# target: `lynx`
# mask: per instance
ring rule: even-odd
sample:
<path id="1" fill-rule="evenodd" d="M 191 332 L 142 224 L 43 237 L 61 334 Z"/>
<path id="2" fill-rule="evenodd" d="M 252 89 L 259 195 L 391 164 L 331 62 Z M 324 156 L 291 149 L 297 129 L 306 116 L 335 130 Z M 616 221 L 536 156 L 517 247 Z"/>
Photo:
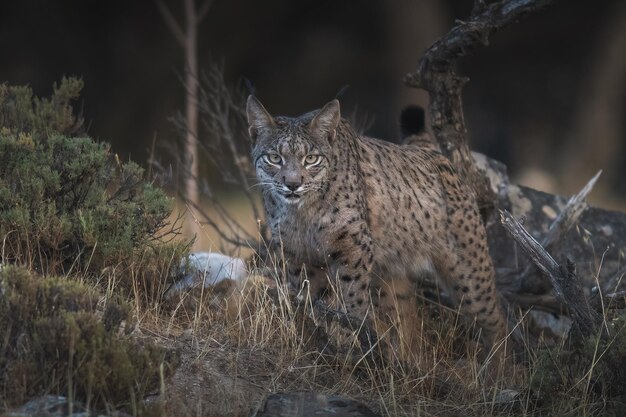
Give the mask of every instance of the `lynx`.
<path id="1" fill-rule="evenodd" d="M 253 143 L 252 158 L 262 190 L 266 214 L 273 241 L 280 243 L 287 263 L 290 282 L 299 285 L 306 279 L 313 297 L 320 297 L 330 288 L 336 288 L 341 296 L 343 309 L 351 316 L 365 318 L 370 307 L 380 316 L 398 315 L 408 329 L 416 320 L 415 291 L 409 277 L 425 273 L 435 274 L 439 283 L 460 306 L 463 313 L 477 319 L 490 346 L 506 334 L 506 321 L 496 292 L 494 268 L 488 251 L 486 235 L 472 190 L 457 174 L 448 159 L 438 152 L 436 146 L 425 145 L 419 140 L 400 145 L 358 135 L 348 122 L 341 118 L 339 101 L 333 100 L 320 109 L 294 118 L 270 115 L 255 97 L 249 96 L 247 104 L 249 133 Z"/>

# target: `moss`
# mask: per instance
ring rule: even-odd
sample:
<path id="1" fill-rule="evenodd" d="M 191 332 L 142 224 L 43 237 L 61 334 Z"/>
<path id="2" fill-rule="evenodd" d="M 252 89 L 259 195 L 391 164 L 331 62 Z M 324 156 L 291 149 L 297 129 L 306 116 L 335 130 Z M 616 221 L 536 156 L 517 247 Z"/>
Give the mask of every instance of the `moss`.
<path id="1" fill-rule="evenodd" d="M 15 267 L 4 267 L 0 273 L 0 395 L 10 405 L 20 404 L 30 397 L 50 393 L 68 395 L 97 409 L 122 407 L 130 411 L 137 409 L 137 400 L 158 387 L 161 363 L 168 370 L 174 362 L 167 356 L 167 352 L 158 346 L 144 341 L 140 344 L 127 336 L 120 336 L 120 326 L 128 317 L 129 305 L 109 300 L 102 319 L 96 308 L 100 295 L 90 287 L 62 278 L 45 278 Z"/>

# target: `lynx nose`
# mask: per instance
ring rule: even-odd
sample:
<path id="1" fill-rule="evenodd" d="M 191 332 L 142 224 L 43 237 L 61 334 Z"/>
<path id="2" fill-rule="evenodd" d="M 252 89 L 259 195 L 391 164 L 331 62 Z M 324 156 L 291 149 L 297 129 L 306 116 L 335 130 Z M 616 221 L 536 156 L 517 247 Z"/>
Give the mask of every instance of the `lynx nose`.
<path id="1" fill-rule="evenodd" d="M 294 192 L 302 185 L 303 179 L 302 177 L 294 176 L 284 176 L 283 178 L 283 182 L 284 184 L 289 190 Z"/>

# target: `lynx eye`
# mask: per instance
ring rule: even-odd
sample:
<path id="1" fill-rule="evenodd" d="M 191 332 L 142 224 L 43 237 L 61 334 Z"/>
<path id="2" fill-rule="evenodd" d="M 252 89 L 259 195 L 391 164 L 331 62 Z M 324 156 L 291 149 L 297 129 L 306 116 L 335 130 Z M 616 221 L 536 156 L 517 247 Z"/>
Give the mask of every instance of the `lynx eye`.
<path id="1" fill-rule="evenodd" d="M 271 153 L 264 156 L 267 162 L 274 165 L 280 165 L 282 162 L 282 158 L 279 154 L 275 153 Z"/>
<path id="2" fill-rule="evenodd" d="M 304 159 L 304 164 L 308 166 L 313 166 L 319 164 L 321 161 L 322 157 L 319 155 L 309 154 L 311 155 L 307 155 Z"/>

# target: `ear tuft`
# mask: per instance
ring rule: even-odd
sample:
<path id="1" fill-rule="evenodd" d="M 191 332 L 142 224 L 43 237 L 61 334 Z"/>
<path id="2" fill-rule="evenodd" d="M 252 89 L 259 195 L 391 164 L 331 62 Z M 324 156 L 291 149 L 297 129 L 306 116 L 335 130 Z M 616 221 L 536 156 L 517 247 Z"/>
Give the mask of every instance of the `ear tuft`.
<path id="1" fill-rule="evenodd" d="M 323 135 L 331 139 L 333 139 L 336 133 L 337 128 L 341 118 L 339 101 L 336 98 L 325 105 L 312 120 L 309 125 L 311 130 L 320 132 Z"/>
<path id="2" fill-rule="evenodd" d="M 246 108 L 249 127 L 249 133 L 252 140 L 255 141 L 259 132 L 274 126 L 274 121 L 272 117 L 258 100 L 252 95 L 250 95 L 247 100 L 247 104 Z"/>

